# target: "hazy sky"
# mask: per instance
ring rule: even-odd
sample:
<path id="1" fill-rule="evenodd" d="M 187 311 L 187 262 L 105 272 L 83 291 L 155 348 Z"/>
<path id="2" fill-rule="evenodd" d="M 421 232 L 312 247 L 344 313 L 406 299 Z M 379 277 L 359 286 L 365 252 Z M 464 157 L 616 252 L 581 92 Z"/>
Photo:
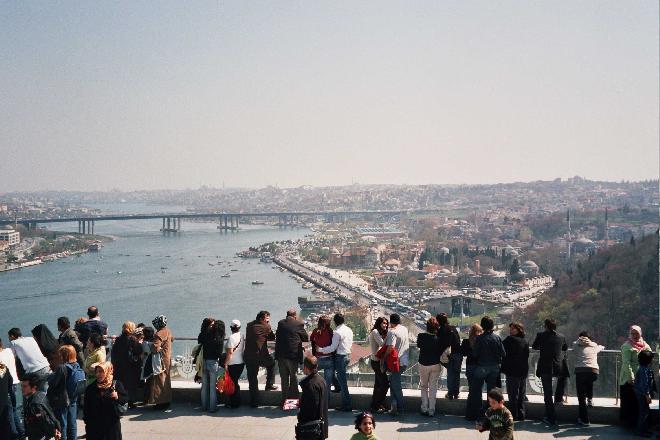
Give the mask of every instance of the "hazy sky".
<path id="1" fill-rule="evenodd" d="M 243 1 L 157 1 L 53 2 L 0 0 L 0 190 L 69 189 L 140 189 L 212 186 L 327 185 L 352 183 L 490 183 L 574 176 L 611 180 L 658 178 L 658 2 L 653 0 L 533 1 Z"/>

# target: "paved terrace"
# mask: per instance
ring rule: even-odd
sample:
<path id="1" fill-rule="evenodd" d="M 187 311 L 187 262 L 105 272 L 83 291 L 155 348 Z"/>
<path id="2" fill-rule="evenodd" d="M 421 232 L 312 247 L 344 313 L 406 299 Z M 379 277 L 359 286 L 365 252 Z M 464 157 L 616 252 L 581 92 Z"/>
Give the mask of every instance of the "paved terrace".
<path id="1" fill-rule="evenodd" d="M 175 382 L 174 403 L 166 412 L 155 411 L 150 408 L 131 409 L 121 424 L 124 438 L 129 440 L 176 439 L 294 439 L 295 411 L 283 411 L 275 406 L 266 406 L 254 409 L 247 406 L 247 383 L 241 385 L 244 406 L 238 409 L 228 409 L 221 406 L 216 414 L 203 413 L 199 408 L 199 387 L 189 383 Z M 419 391 L 405 390 L 408 412 L 404 417 L 394 419 L 388 415 L 378 415 L 376 432 L 382 440 L 395 439 L 449 439 L 453 440 L 472 439 L 488 439 L 487 433 L 479 434 L 474 428 L 474 423 L 465 421 L 463 417 L 454 414 L 461 414 L 465 400 L 451 401 L 438 399 L 438 413 L 432 418 L 421 416 L 415 411 L 419 404 Z M 515 425 L 515 439 L 596 439 L 600 440 L 636 438 L 617 426 L 598 424 L 585 428 L 574 425 L 572 414 L 577 409 L 572 405 L 558 409 L 563 415 L 557 428 L 549 428 L 537 421 L 526 421 Z M 329 410 L 330 423 L 329 438 L 347 440 L 354 433 L 353 420 L 357 412 L 346 413 Z M 372 390 L 365 388 L 351 388 L 355 408 L 365 408 Z M 595 418 L 612 417 L 616 422 L 617 409 L 610 406 L 593 408 Z M 262 392 L 263 403 L 273 405 L 280 398 L 280 392 Z M 542 405 L 533 401 L 530 406 L 531 417 L 539 417 Z M 333 394 L 331 399 L 337 399 L 338 395 Z"/>

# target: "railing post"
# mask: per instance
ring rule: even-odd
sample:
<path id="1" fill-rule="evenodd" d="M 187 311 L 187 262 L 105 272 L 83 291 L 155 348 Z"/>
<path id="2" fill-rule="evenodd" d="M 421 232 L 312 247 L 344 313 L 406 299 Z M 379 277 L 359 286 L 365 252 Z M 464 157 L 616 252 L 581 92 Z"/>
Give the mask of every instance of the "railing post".
<path id="1" fill-rule="evenodd" d="M 619 385 L 618 383 L 619 381 L 618 376 L 619 378 L 618 369 L 618 363 L 619 355 L 615 353 L 615 378 L 614 382 L 615 388 L 615 405 L 619 406 Z"/>

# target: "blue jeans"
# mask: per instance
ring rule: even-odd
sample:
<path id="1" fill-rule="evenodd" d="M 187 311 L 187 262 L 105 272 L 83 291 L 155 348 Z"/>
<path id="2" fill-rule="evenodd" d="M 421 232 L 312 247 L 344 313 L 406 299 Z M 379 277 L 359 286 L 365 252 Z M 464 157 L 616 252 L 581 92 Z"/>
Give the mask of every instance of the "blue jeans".
<path id="1" fill-rule="evenodd" d="M 202 377 L 201 398 L 201 402 L 202 410 L 205 411 L 215 412 L 217 409 L 217 392 L 215 387 L 218 375 L 218 370 L 219 368 L 217 360 L 204 360 L 204 369 Z"/>
<path id="2" fill-rule="evenodd" d="M 16 430 L 20 439 L 26 436 L 22 417 L 23 411 L 23 399 L 21 387 L 20 383 L 13 385 L 14 395 L 12 399 L 13 413 L 13 419 Z"/>
<path id="3" fill-rule="evenodd" d="M 401 382 L 402 373 L 406 370 L 407 366 L 401 364 L 398 372 L 392 372 L 389 377 L 390 383 L 390 392 L 391 396 L 396 404 L 396 408 L 399 413 L 402 413 L 404 410 L 404 401 L 402 389 L 402 380 Z"/>
<path id="4" fill-rule="evenodd" d="M 61 440 L 77 440 L 77 403 L 75 402 L 69 406 L 55 412 L 58 420 L 60 424 Z"/>
<path id="5" fill-rule="evenodd" d="M 334 362 L 334 369 L 337 373 L 337 378 L 339 382 L 341 389 L 341 404 L 342 408 L 351 408 L 351 397 L 348 389 L 346 371 L 349 361 L 348 355 L 335 355 Z M 329 382 L 332 383 L 332 380 Z"/>
<path id="6" fill-rule="evenodd" d="M 31 373 L 38 377 L 40 381 L 38 388 L 38 392 L 39 391 L 47 392 L 48 386 L 48 382 L 47 380 L 50 373 L 50 367 L 46 367 Z"/>
<path id="7" fill-rule="evenodd" d="M 323 376 L 326 383 L 326 396 L 329 401 L 330 390 L 335 372 L 334 367 L 334 360 L 332 356 L 322 357 L 317 358 L 318 364 L 318 369 L 323 371 Z"/>
<path id="8" fill-rule="evenodd" d="M 450 396 L 458 398 L 460 390 L 460 376 L 463 357 L 460 353 L 451 353 L 449 357 L 449 363 L 447 369 L 447 383 L 448 393 Z"/>

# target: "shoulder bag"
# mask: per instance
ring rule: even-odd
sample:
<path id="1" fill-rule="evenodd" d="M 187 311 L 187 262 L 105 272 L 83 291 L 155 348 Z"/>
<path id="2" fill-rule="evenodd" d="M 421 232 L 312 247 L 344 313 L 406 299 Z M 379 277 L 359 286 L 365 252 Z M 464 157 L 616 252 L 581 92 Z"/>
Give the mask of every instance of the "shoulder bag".
<path id="1" fill-rule="evenodd" d="M 300 423 L 296 424 L 295 429 L 296 440 L 319 440 L 323 438 L 323 430 L 324 422 L 325 421 L 321 420 L 308 421 L 310 422 Z"/>

